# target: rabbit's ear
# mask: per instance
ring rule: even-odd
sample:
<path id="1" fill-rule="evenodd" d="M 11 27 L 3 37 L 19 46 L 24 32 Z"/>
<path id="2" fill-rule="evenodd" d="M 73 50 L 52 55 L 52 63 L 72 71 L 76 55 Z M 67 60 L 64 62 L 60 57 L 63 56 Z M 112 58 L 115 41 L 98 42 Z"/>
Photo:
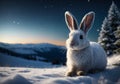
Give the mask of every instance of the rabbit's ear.
<path id="1" fill-rule="evenodd" d="M 67 25 L 70 30 L 77 30 L 78 28 L 77 23 L 75 19 L 71 13 L 67 11 L 65 13 L 65 20 Z"/>
<path id="2" fill-rule="evenodd" d="M 80 25 L 80 29 L 84 31 L 86 33 L 87 33 L 91 26 L 94 21 L 95 13 L 94 12 L 90 12 L 86 14 L 83 18 Z"/>

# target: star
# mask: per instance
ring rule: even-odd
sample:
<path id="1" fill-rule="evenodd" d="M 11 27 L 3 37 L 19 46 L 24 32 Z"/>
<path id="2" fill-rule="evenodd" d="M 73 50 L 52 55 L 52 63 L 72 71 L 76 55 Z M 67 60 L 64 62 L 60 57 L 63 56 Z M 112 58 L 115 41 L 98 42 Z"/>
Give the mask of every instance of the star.
<path id="1" fill-rule="evenodd" d="M 87 1 L 90 2 L 90 0 Z"/>
<path id="2" fill-rule="evenodd" d="M 12 23 L 15 24 L 19 25 L 21 23 L 14 20 Z"/>
<path id="3" fill-rule="evenodd" d="M 46 9 L 47 7 L 45 4 L 44 8 Z"/>

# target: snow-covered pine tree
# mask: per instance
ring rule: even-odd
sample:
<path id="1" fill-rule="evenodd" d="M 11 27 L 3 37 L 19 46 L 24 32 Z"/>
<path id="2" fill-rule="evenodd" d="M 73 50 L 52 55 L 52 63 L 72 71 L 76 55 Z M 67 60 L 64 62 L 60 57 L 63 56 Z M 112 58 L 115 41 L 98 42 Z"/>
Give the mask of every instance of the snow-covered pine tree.
<path id="1" fill-rule="evenodd" d="M 108 12 L 108 16 L 106 17 L 105 18 L 102 25 L 98 40 L 98 42 L 102 45 L 106 52 L 108 56 L 113 54 L 114 53 L 114 49 L 115 50 L 118 48 L 115 44 L 115 43 L 117 39 L 114 33 L 116 30 L 117 32 L 117 28 L 120 24 L 120 14 L 117 7 L 113 1 L 112 4 L 110 7 L 109 11 Z"/>
<path id="2" fill-rule="evenodd" d="M 114 44 L 114 46 L 115 44 L 117 48 L 114 50 L 115 53 L 120 54 L 120 25 L 116 28 L 118 29 L 114 32 L 115 34 L 115 36 L 117 39 Z"/>
<path id="3" fill-rule="evenodd" d="M 107 53 L 109 56 L 112 52 L 112 51 L 110 47 L 111 47 L 112 39 L 111 32 L 112 34 L 111 29 L 111 28 L 108 22 L 107 18 L 105 18 L 103 22 L 101 30 L 99 35 L 101 36 L 99 37 L 98 42 L 100 43 Z"/>

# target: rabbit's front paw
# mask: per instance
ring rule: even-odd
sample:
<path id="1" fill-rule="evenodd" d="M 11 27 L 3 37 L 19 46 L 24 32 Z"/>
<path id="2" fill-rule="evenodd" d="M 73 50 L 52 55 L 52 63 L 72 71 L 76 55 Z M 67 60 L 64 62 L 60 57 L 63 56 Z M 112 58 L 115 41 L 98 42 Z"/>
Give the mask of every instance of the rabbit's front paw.
<path id="1" fill-rule="evenodd" d="M 77 74 L 78 76 L 85 75 L 87 74 L 83 71 L 78 71 Z"/>

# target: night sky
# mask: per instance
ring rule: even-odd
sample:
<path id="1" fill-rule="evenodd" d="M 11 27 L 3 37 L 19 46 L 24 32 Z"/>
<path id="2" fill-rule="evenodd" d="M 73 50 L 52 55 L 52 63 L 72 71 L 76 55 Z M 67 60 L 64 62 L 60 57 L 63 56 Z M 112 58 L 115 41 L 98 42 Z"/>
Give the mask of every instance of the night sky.
<path id="1" fill-rule="evenodd" d="M 96 14 L 95 20 L 94 24 L 92 28 L 89 32 L 88 37 L 91 41 L 97 41 L 98 35 L 103 21 L 106 16 L 107 16 L 109 8 L 112 3 L 113 0 L 0 0 L 0 42 L 11 43 L 51 43 L 61 45 L 65 45 L 65 41 L 68 37 L 69 30 L 66 25 L 65 21 L 64 16 L 65 11 L 70 11 L 77 19 L 79 24 L 84 15 L 89 12 L 93 10 Z M 119 10 L 120 8 L 120 0 L 114 0 L 114 1 L 117 6 Z"/>

